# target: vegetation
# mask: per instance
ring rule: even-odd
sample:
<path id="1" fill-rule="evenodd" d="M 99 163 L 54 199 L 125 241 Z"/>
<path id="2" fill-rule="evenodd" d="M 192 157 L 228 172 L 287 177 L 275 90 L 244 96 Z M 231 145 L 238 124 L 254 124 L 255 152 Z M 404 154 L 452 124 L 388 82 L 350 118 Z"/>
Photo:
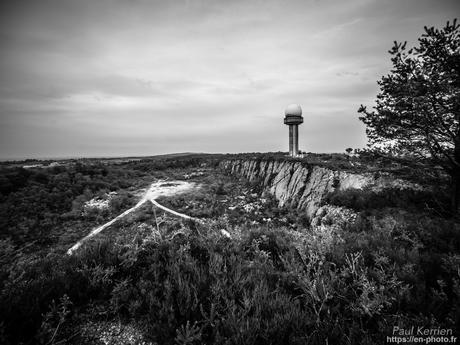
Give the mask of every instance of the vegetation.
<path id="1" fill-rule="evenodd" d="M 358 111 L 364 115 L 360 119 L 367 125 L 367 134 L 373 147 L 381 151 L 395 155 L 403 155 L 425 160 L 430 157 L 433 166 L 438 165 L 442 166 L 451 178 L 451 207 L 455 213 L 460 205 L 460 38 L 460 26 L 455 20 L 450 25 L 449 21 L 443 29 L 425 28 L 425 32 L 419 40 L 419 46 L 406 50 L 406 43 L 396 43 L 391 50 L 393 68 L 390 73 L 379 81 L 380 92 L 377 96 L 375 111 L 368 111 L 362 104 Z"/>
<path id="2" fill-rule="evenodd" d="M 2 168 L 2 224 L 0 245 L 0 342 L 6 344 L 58 343 L 99 344 L 98 331 L 87 331 L 114 321 L 138 330 L 137 343 L 179 344 L 383 344 L 394 325 L 408 328 L 414 325 L 458 329 L 460 322 L 460 294 L 458 270 L 460 266 L 460 225 L 441 212 L 444 200 L 427 191 L 401 193 L 396 190 L 363 190 L 335 191 L 326 198 L 324 206 L 347 211 L 351 216 L 342 223 L 328 213 L 311 224 L 302 212 L 288 208 L 279 208 L 275 200 L 262 192 L 256 182 L 249 184 L 216 170 L 217 157 L 183 157 L 118 163 L 90 162 L 40 169 Z M 195 192 L 158 200 L 174 209 L 202 219 L 202 223 L 185 222 L 146 205 L 127 219 L 119 222 L 84 246 L 71 257 L 63 252 L 93 226 L 128 208 L 135 200 L 136 188 L 146 187 L 155 178 L 189 179 L 203 187 Z M 105 195 L 111 191 L 117 192 L 108 209 L 84 213 L 84 202 Z"/>
<path id="3" fill-rule="evenodd" d="M 31 249 L 66 246 L 80 238 L 92 227 L 118 215 L 120 211 L 129 208 L 134 202 L 133 192 L 150 184 L 155 179 L 181 175 L 182 169 L 192 166 L 197 166 L 203 162 L 203 157 L 192 157 L 152 160 L 142 160 L 127 162 L 121 164 L 101 161 L 73 161 L 47 168 L 27 169 L 17 166 L 4 166 L 0 171 L 0 239 L 9 239 L 16 246 L 20 247 L 26 245 Z M 110 192 L 118 192 L 110 201 L 110 208 L 101 211 L 97 209 L 84 210 L 84 204 L 95 197 L 103 198 Z"/>
<path id="4" fill-rule="evenodd" d="M 8 269 L 9 282 L 17 282 L 4 288 L 1 303 L 5 315 L 4 326 L 10 341 L 20 341 L 32 336 L 36 329 L 35 339 L 47 343 L 56 332 L 54 340 L 81 341 L 73 326 L 90 317 L 97 321 L 112 318 L 137 321 L 148 339 L 164 344 L 224 343 L 239 344 L 319 344 L 328 339 L 330 344 L 357 343 L 375 344 L 384 342 L 384 331 L 396 324 L 408 327 L 413 324 L 432 326 L 452 327 L 458 312 L 458 289 L 451 279 L 459 258 L 452 255 L 441 255 L 438 251 L 446 248 L 448 239 L 439 241 L 435 253 L 418 254 L 420 243 L 408 241 L 414 238 L 408 229 L 390 229 L 391 224 L 379 218 L 370 230 L 362 227 L 359 232 L 347 232 L 342 242 L 330 238 L 329 246 L 310 233 L 303 234 L 285 229 L 264 228 L 243 230 L 230 240 L 223 238 L 212 227 L 189 231 L 188 235 L 170 240 L 148 241 L 142 246 L 116 246 L 110 241 L 91 243 L 74 257 L 51 256 L 41 259 L 23 261 Z"/>

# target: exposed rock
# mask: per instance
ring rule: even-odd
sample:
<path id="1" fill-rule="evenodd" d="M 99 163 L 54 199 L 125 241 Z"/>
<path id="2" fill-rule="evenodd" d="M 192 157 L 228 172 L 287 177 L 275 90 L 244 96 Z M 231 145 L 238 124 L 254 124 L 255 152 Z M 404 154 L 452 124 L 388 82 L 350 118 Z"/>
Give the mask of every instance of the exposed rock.
<path id="1" fill-rule="evenodd" d="M 94 198 L 86 202 L 83 206 L 83 214 L 87 213 L 88 210 L 93 209 L 100 209 L 98 210 L 108 209 L 110 206 L 110 201 L 118 194 L 115 192 L 111 192 L 102 197 L 101 199 L 100 197 Z"/>
<path id="2" fill-rule="evenodd" d="M 122 344 L 139 345 L 154 345 L 158 343 L 152 342 L 145 339 L 141 331 L 133 324 L 121 325 L 123 324 L 112 322 L 106 322 L 102 321 L 98 322 L 94 322 L 90 321 L 83 325 L 80 330 L 81 342 L 87 344 L 117 344 L 124 345 Z"/>
<path id="3" fill-rule="evenodd" d="M 224 229 L 221 229 L 220 232 L 223 236 L 228 238 L 230 239 L 232 238 L 229 232 Z"/>
<path id="4" fill-rule="evenodd" d="M 337 171 L 318 166 L 304 166 L 301 162 L 283 161 L 251 160 L 236 160 L 222 161 L 220 167 L 234 175 L 242 176 L 252 182 L 259 181 L 264 191 L 273 195 L 278 201 L 280 207 L 288 204 L 300 210 L 305 210 L 310 219 L 314 218 L 325 197 L 334 190 L 361 189 L 368 186 L 371 190 L 378 191 L 386 188 L 407 189 L 421 189 L 422 187 L 404 180 L 396 179 L 389 175 L 381 175 L 377 177 L 371 173 L 364 173 L 360 174 L 343 171 Z"/>

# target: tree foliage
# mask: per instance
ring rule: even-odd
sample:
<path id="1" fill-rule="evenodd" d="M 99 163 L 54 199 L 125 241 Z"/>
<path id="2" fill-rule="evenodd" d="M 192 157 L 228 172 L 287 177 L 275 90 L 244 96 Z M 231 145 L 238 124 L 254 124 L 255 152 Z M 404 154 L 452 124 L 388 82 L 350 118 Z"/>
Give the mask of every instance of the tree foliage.
<path id="1" fill-rule="evenodd" d="M 460 112 L 460 27 L 455 19 L 452 24 L 448 22 L 443 29 L 429 28 L 425 27 L 425 32 L 419 39 L 419 46 L 407 50 L 406 43 L 395 42 L 390 52 L 393 66 L 389 74 L 378 81 L 380 92 L 377 96 L 375 111 L 369 111 L 362 104 L 358 112 L 364 114 L 359 118 L 367 127 L 366 131 L 371 146 L 394 154 L 412 156 L 418 158 L 430 158 L 434 163 L 442 166 L 452 178 L 453 186 L 453 203 L 458 206 L 460 186 L 460 128 L 459 124 Z"/>

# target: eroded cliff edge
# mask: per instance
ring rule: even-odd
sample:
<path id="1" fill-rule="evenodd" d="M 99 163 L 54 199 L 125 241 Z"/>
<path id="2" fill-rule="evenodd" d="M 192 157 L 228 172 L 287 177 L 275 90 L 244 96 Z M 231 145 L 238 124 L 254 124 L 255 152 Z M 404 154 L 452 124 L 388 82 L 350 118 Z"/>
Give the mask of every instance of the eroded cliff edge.
<path id="1" fill-rule="evenodd" d="M 220 167 L 233 175 L 243 177 L 252 182 L 259 182 L 263 190 L 273 195 L 278 201 L 280 206 L 289 205 L 300 210 L 305 210 L 307 216 L 311 219 L 315 216 L 328 193 L 338 190 L 357 189 L 369 188 L 376 191 L 387 188 L 416 189 L 420 187 L 403 180 L 396 179 L 389 175 L 366 173 L 357 173 L 335 170 L 319 166 L 310 166 L 297 161 L 278 161 L 233 159 L 220 162 Z"/>

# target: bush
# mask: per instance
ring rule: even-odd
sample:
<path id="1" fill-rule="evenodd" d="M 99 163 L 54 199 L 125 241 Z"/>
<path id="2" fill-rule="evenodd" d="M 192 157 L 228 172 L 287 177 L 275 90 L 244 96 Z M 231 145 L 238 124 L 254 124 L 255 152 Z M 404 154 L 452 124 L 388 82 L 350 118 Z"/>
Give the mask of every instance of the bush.
<path id="1" fill-rule="evenodd" d="M 300 253 L 292 241 L 297 240 L 289 231 L 282 229 L 246 229 L 240 239 L 227 240 L 209 228 L 189 232 L 185 237 L 148 244 L 140 249 L 119 247 L 108 241 L 98 242 L 85 246 L 77 256 L 71 258 L 51 257 L 26 262 L 12 270 L 1 295 L 2 320 L 6 334 L 12 343 L 29 339 L 49 339 L 50 332 L 68 316 L 67 306 L 47 308 L 58 300 L 72 302 L 74 310 L 97 303 L 107 305 L 108 315 L 118 315 L 123 318 L 133 318 L 145 323 L 147 335 L 158 342 L 170 345 L 174 342 L 215 344 L 234 343 L 279 344 L 324 343 L 325 339 L 339 342 L 345 332 L 352 343 L 361 341 L 366 335 L 379 333 L 376 325 L 365 322 L 369 317 L 381 319 L 398 299 L 399 282 L 385 272 L 374 276 L 367 271 L 361 253 L 347 254 L 345 262 L 328 263 L 325 258 L 307 250 Z M 358 318 L 367 325 L 361 329 L 354 323 Z M 28 332 L 22 331 L 25 324 Z"/>
<path id="2" fill-rule="evenodd" d="M 363 189 L 350 188 L 345 190 L 341 190 L 337 189 L 327 195 L 323 201 L 324 204 L 329 204 L 337 206 L 343 206 L 358 211 L 387 208 L 394 208 L 410 210 L 419 212 L 424 210 L 440 215 L 448 215 L 449 201 L 446 195 L 438 192 L 435 193 L 427 190 L 421 191 L 409 189 L 387 188 L 380 191 L 375 191 L 368 187 Z"/>

